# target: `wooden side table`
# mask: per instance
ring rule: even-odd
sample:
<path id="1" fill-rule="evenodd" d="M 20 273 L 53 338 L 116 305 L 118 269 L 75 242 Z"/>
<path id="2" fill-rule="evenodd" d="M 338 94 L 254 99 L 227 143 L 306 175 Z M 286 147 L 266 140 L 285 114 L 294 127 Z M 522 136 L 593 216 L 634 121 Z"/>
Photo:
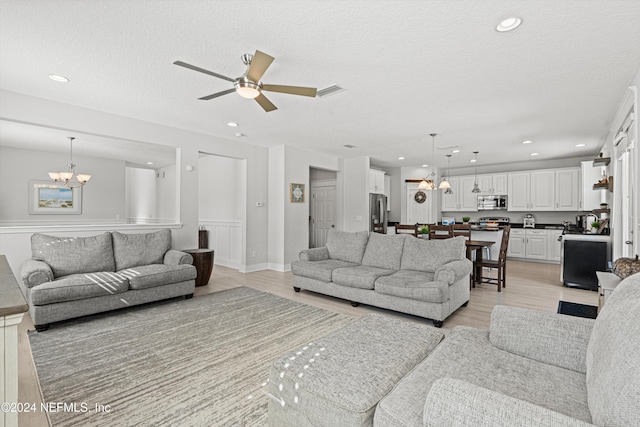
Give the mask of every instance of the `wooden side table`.
<path id="1" fill-rule="evenodd" d="M 187 249 L 182 251 L 192 255 L 193 259 L 193 264 L 196 268 L 197 272 L 196 282 L 196 286 L 203 286 L 207 285 L 212 273 L 214 262 L 214 249 Z"/>

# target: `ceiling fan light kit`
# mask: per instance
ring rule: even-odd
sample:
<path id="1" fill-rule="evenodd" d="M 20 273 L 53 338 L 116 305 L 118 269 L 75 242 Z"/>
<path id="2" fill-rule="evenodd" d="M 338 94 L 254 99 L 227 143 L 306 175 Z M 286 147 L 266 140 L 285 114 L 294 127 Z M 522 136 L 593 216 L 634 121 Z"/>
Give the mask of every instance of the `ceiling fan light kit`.
<path id="1" fill-rule="evenodd" d="M 173 64 L 216 77 L 233 83 L 234 88 L 219 92 L 199 98 L 201 100 L 209 100 L 235 92 L 241 96 L 248 99 L 255 99 L 258 104 L 267 112 L 272 111 L 278 108 L 264 96 L 263 91 L 268 91 L 310 97 L 316 97 L 317 92 L 317 88 L 292 86 L 263 84 L 261 80 L 262 77 L 275 58 L 260 51 L 256 50 L 254 55 L 248 54 L 241 55 L 242 62 L 247 66 L 246 72 L 242 76 L 235 79 L 180 61 L 175 61 Z"/>

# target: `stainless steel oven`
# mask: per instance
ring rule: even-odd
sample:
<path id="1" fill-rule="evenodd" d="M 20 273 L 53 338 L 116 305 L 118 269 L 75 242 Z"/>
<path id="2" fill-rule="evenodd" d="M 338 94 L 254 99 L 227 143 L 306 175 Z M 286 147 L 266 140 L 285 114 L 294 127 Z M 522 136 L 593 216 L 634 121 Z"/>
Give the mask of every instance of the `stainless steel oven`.
<path id="1" fill-rule="evenodd" d="M 478 198 L 478 205 L 477 203 L 478 210 L 507 210 L 507 195 L 479 195 Z"/>

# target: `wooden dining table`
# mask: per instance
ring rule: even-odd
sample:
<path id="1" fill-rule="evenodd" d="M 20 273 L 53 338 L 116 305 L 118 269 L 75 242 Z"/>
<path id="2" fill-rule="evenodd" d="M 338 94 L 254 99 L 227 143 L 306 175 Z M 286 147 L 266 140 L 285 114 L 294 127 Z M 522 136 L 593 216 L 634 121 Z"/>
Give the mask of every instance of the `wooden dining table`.
<path id="1" fill-rule="evenodd" d="M 477 282 L 476 278 L 482 277 L 480 264 L 483 259 L 482 248 L 486 247 L 490 247 L 496 243 L 493 241 L 466 240 L 467 254 L 467 258 L 473 262 L 473 253 L 476 252 L 476 258 L 477 264 L 474 263 L 474 269 L 472 275 L 471 282 L 474 287 Z"/>

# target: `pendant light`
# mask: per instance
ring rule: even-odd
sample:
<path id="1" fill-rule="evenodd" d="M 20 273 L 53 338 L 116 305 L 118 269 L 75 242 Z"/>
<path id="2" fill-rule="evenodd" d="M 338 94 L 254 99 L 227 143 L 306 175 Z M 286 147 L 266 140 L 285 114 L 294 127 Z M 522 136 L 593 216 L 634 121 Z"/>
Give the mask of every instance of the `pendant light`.
<path id="1" fill-rule="evenodd" d="M 446 154 L 447 159 L 447 165 L 446 176 L 442 178 L 442 179 L 439 185 L 439 189 L 445 189 L 444 194 L 453 194 L 453 192 L 450 184 L 447 178 L 449 174 L 450 166 L 450 160 L 451 154 Z"/>
<path id="2" fill-rule="evenodd" d="M 479 193 L 482 191 L 481 190 L 478 185 L 477 163 L 477 157 L 478 151 L 474 151 L 475 159 L 474 158 L 475 168 L 475 175 L 474 186 L 471 192 L 474 193 Z"/>
<path id="3" fill-rule="evenodd" d="M 434 180 L 430 178 L 436 176 L 433 166 L 432 171 L 430 175 L 423 179 L 419 184 L 418 189 L 423 191 L 425 190 L 430 191 L 435 189 L 436 185 Z M 435 164 L 435 139 L 436 133 L 431 133 L 430 135 L 432 138 L 432 159 Z"/>

